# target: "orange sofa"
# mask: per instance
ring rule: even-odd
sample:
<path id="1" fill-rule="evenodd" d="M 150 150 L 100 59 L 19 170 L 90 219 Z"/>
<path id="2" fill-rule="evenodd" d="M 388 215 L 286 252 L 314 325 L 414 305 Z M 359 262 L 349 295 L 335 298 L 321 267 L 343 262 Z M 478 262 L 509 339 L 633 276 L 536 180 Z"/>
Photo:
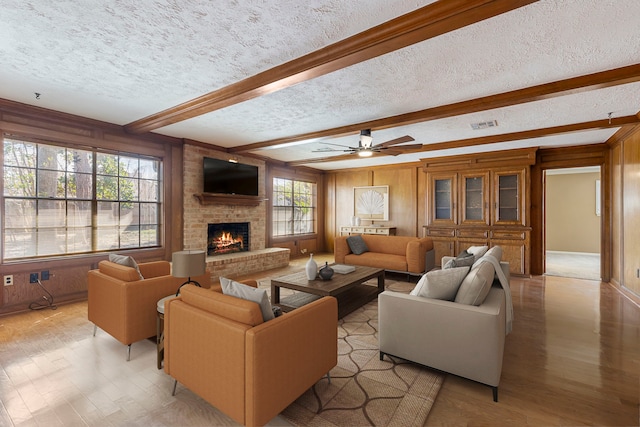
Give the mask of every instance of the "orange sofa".
<path id="1" fill-rule="evenodd" d="M 388 271 L 408 273 L 415 275 L 420 275 L 434 268 L 435 260 L 435 253 L 432 239 L 428 237 L 422 238 L 403 236 L 361 235 L 369 250 L 359 255 L 352 253 L 347 242 L 347 236 L 336 237 L 334 244 L 334 257 L 337 264 L 359 265 L 373 267 L 382 268 Z"/>
<path id="2" fill-rule="evenodd" d="M 105 260 L 99 262 L 97 270 L 88 271 L 88 320 L 94 323 L 94 336 L 97 326 L 127 346 L 127 360 L 130 359 L 131 343 L 155 336 L 157 332 L 157 302 L 162 298 L 175 293 L 185 279 L 171 276 L 171 264 L 167 261 L 157 261 L 137 264 L 144 279 L 143 280 L 134 268 Z M 209 272 L 204 275 L 192 278 L 205 287 L 210 286 Z"/>
<path id="3" fill-rule="evenodd" d="M 237 422 L 249 426 L 265 425 L 337 365 L 337 300 L 332 297 L 325 297 L 264 323 L 259 304 L 207 289 L 187 285 L 182 288 L 180 296 L 165 303 L 165 372 Z"/>

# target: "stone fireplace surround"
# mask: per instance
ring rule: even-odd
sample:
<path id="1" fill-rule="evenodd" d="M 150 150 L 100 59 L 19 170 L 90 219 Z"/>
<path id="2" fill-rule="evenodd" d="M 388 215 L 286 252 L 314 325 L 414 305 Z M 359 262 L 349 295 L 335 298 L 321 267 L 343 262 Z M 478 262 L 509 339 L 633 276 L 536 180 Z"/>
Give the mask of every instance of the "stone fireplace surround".
<path id="1" fill-rule="evenodd" d="M 218 203 L 202 203 L 192 195 L 202 193 L 203 178 L 202 171 L 203 156 L 224 159 L 224 153 L 199 146 L 184 144 L 184 250 L 205 250 L 207 246 L 207 229 L 209 223 L 232 223 L 245 222 L 249 223 L 249 251 L 211 256 L 207 256 L 207 268 L 211 272 L 212 282 L 217 282 L 220 276 L 236 278 L 244 274 L 254 273 L 288 265 L 290 253 L 289 249 L 281 248 L 266 248 L 266 216 L 267 202 L 262 202 L 255 206 L 247 206 Z M 241 162 L 259 166 L 259 181 L 260 196 L 265 199 L 265 162 L 251 158 L 240 158 Z"/>

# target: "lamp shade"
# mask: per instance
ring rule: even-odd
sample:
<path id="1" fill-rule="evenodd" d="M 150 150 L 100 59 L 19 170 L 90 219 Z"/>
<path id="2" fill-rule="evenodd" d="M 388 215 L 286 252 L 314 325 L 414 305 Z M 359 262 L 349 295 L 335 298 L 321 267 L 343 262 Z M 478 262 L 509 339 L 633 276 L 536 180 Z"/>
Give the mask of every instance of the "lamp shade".
<path id="1" fill-rule="evenodd" d="M 172 253 L 172 276 L 177 277 L 189 277 L 203 275 L 206 271 L 206 255 L 204 251 L 181 251 Z"/>

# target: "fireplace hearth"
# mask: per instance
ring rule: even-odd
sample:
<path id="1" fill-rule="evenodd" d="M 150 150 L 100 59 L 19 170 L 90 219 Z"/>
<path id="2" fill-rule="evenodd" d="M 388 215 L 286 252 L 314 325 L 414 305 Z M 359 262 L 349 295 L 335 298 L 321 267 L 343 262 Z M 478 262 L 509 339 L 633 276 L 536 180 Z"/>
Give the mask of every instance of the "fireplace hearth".
<path id="1" fill-rule="evenodd" d="M 211 256 L 232 253 L 249 251 L 249 222 L 242 222 L 240 223 L 220 223 L 208 224 L 207 235 L 207 255 Z"/>

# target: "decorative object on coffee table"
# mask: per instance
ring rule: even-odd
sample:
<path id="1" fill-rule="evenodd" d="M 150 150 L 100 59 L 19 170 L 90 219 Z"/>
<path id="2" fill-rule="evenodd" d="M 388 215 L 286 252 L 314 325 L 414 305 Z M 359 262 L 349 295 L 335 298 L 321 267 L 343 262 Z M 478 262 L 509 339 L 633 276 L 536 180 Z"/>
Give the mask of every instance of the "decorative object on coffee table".
<path id="1" fill-rule="evenodd" d="M 310 280 L 314 280 L 317 276 L 317 264 L 313 258 L 313 253 L 311 253 L 308 261 L 306 264 L 306 270 L 305 268 L 307 279 Z"/>
<path id="2" fill-rule="evenodd" d="M 319 275 L 322 280 L 329 280 L 333 277 L 334 271 L 328 264 L 328 262 L 325 262 L 325 266 L 322 267 L 319 271 Z"/>

